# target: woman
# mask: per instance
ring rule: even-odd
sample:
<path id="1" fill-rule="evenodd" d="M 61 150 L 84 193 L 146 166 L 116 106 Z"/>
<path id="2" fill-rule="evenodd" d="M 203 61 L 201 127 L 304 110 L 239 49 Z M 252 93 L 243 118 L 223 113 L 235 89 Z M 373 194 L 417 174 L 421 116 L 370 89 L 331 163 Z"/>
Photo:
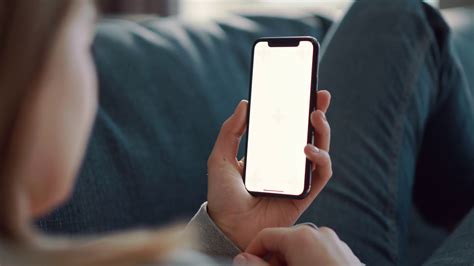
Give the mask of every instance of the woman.
<path id="1" fill-rule="evenodd" d="M 2 108 L 0 115 L 0 265 L 139 265 L 156 262 L 178 262 L 183 256 L 170 258 L 170 252 L 187 238 L 174 229 L 162 230 L 154 232 L 134 232 L 97 239 L 85 239 L 75 240 L 46 238 L 31 227 L 32 218 L 48 213 L 69 197 L 86 146 L 97 107 L 97 81 L 89 49 L 93 36 L 95 13 L 94 8 L 90 1 L 29 1 L 25 0 L 9 1 L 0 1 L 0 34 L 1 38 L 0 101 Z M 310 252 L 302 255 L 310 262 L 359 262 L 344 243 L 338 239 L 334 232 L 325 228 L 317 230 L 310 226 L 300 226 L 293 229 L 262 229 L 291 226 L 316 197 L 332 175 L 331 162 L 328 154 L 330 139 L 329 126 L 324 114 L 329 107 L 330 97 L 328 91 L 319 91 L 317 99 L 317 111 L 312 113 L 311 121 L 316 130 L 316 147 L 309 144 L 303 150 L 315 166 L 313 185 L 309 196 L 303 200 L 296 200 L 252 197 L 246 191 L 241 178 L 242 164 L 236 158 L 239 141 L 245 129 L 247 102 L 243 101 L 238 105 L 233 115 L 224 123 L 208 163 L 209 173 L 208 204 L 204 204 L 189 226 L 187 231 L 198 231 L 201 242 L 200 249 L 209 254 L 217 253 L 222 247 L 217 240 L 233 241 L 221 244 L 239 251 L 247 248 L 258 249 L 260 241 L 258 237 L 250 247 L 249 244 L 260 231 L 265 234 L 278 230 L 285 231 L 295 241 L 302 240 L 314 247 L 320 246 L 335 247 L 334 251 L 316 256 Z M 209 258 L 192 253 L 188 262 L 212 263 Z M 301 255 L 301 251 L 287 251 L 292 254 Z"/>

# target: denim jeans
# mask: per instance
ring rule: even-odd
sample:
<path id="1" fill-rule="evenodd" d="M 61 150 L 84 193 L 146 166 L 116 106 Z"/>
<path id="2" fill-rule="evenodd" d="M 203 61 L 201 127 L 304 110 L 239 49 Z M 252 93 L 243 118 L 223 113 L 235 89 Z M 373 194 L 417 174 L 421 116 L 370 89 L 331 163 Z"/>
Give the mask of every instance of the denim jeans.
<path id="1" fill-rule="evenodd" d="M 320 87 L 330 90 L 333 100 L 328 115 L 332 130 L 332 146 L 330 152 L 333 163 L 334 174 L 327 186 L 301 219 L 333 228 L 363 262 L 369 265 L 407 264 L 408 230 L 412 205 L 415 201 L 421 212 L 433 222 L 444 226 L 453 226 L 472 208 L 474 201 L 474 122 L 473 98 L 467 87 L 463 73 L 451 47 L 449 28 L 436 10 L 418 1 L 399 1 L 356 1 L 341 22 L 331 31 L 323 44 L 323 54 L 320 64 Z M 473 260 L 472 254 L 465 254 L 466 261 Z M 470 231 L 470 242 L 474 241 L 474 232 Z"/>

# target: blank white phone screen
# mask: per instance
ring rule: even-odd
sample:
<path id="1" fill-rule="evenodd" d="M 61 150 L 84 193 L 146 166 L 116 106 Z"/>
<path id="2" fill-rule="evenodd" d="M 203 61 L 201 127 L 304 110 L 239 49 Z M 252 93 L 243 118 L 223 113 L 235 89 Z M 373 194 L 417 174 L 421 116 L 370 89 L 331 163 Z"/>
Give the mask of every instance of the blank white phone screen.
<path id="1" fill-rule="evenodd" d="M 246 188 L 250 191 L 279 194 L 296 195 L 302 194 L 304 189 L 306 159 L 304 148 L 308 140 L 308 126 L 311 91 L 312 66 L 313 62 L 313 44 L 309 41 L 300 41 L 298 46 L 288 47 L 275 46 L 270 47 L 266 41 L 261 41 L 255 45 L 251 88 L 247 151 L 245 181 Z"/>

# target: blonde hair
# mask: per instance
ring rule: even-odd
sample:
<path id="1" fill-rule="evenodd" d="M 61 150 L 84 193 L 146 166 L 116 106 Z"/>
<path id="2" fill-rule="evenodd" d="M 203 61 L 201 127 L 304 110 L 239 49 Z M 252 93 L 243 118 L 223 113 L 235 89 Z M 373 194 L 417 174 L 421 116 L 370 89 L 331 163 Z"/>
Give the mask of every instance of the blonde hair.
<path id="1" fill-rule="evenodd" d="M 15 197 L 20 185 L 17 177 L 10 175 L 11 169 L 15 163 L 14 150 L 9 148 L 13 128 L 22 102 L 28 92 L 40 78 L 44 67 L 60 29 L 72 11 L 80 4 L 92 4 L 91 0 L 0 0 L 0 70 L 0 230 L 0 265 L 17 265 L 136 265 L 159 260 L 186 240 L 190 239 L 189 235 L 182 234 L 176 226 L 158 231 L 137 231 L 118 234 L 100 238 L 87 238 L 73 240 L 62 238 L 49 238 L 21 226 L 28 226 L 28 222 L 22 222 L 22 206 Z"/>
<path id="2" fill-rule="evenodd" d="M 189 235 L 181 232 L 182 226 L 175 226 L 156 231 L 144 230 L 138 230 L 100 237 L 77 239 L 55 238 L 39 236 L 31 243 L 20 243 L 4 242 L 0 240 L 0 265 L 5 266 L 36 266 L 40 265 L 55 266 L 63 265 L 74 266 L 118 266 L 141 265 L 158 262 L 165 262 L 169 259 L 173 259 L 169 255 L 175 250 L 185 248 L 184 239 L 190 239 Z"/>
<path id="3" fill-rule="evenodd" d="M 28 90 L 39 76 L 47 56 L 48 48 L 55 36 L 55 23 L 62 20 L 70 1 L 59 1 L 54 5 L 49 5 L 49 1 L 40 0 L 36 1 L 13 1 L 1 0 L 0 5 L 0 56 L 1 60 L 0 65 L 0 105 L 3 109 L 0 113 L 0 218 L 0 236 L 11 238 L 18 238 L 17 232 L 18 218 L 19 214 L 14 212 L 20 212 L 18 206 L 11 206 L 17 184 L 15 179 L 7 174 L 12 169 L 11 160 L 12 162 L 9 146 L 12 130 L 21 104 Z"/>

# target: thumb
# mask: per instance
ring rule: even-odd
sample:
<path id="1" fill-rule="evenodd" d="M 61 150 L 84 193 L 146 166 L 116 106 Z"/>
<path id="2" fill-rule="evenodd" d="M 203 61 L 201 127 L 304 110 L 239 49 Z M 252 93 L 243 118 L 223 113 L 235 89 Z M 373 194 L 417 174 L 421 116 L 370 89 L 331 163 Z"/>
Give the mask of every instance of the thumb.
<path id="1" fill-rule="evenodd" d="M 249 266 L 247 265 L 256 266 L 268 266 L 269 264 L 264 260 L 254 255 L 247 253 L 241 253 L 235 257 L 233 261 L 233 265 L 238 266 L 242 266 L 244 265 Z"/>
<path id="2" fill-rule="evenodd" d="M 219 153 L 223 156 L 228 159 L 232 159 L 236 157 L 239 148 L 240 140 L 246 129 L 247 123 L 247 113 L 248 103 L 246 100 L 242 100 L 238 105 L 235 110 L 233 114 L 226 120 L 222 126 L 214 147 L 214 151 Z"/>

